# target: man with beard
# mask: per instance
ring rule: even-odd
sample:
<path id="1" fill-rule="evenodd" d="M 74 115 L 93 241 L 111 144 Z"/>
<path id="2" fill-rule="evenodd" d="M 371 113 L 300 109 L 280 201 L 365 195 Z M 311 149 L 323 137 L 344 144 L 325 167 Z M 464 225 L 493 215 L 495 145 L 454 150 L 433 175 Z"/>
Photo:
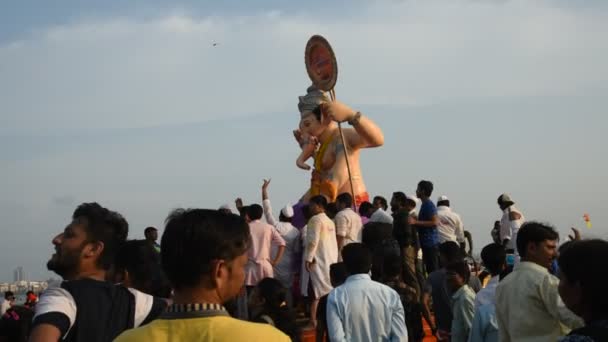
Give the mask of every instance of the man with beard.
<path id="1" fill-rule="evenodd" d="M 83 203 L 76 209 L 68 226 L 52 240 L 56 251 L 47 264 L 48 269 L 60 275 L 64 280 L 60 287 L 47 289 L 42 295 L 37 305 L 30 341 L 111 341 L 123 331 L 145 324 L 159 315 L 166 306 L 165 301 L 122 286 L 117 286 L 105 281 L 107 272 L 113 265 L 117 251 L 127 238 L 128 232 L 128 223 L 120 214 L 109 210 L 96 203 Z"/>

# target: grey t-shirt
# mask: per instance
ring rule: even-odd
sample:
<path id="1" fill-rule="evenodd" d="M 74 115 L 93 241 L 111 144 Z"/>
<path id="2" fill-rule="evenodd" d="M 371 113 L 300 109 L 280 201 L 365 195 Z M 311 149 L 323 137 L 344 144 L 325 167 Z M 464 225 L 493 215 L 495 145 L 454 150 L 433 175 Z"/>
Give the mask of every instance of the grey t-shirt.
<path id="1" fill-rule="evenodd" d="M 452 297 L 446 285 L 446 271 L 443 267 L 442 269 L 432 272 L 426 280 L 423 292 L 432 294 L 433 308 L 438 329 L 450 332 L 453 318 L 452 307 Z M 475 276 L 471 276 L 468 284 L 476 293 L 480 291 L 481 287 L 481 281 Z"/>

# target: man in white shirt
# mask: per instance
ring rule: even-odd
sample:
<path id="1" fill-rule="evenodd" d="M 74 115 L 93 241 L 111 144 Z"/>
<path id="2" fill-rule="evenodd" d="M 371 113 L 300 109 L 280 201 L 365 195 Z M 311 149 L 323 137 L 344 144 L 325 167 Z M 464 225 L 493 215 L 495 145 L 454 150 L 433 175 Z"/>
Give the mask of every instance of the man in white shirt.
<path id="1" fill-rule="evenodd" d="M 2 316 L 14 305 L 15 299 L 14 293 L 10 291 L 6 291 L 8 292 L 5 292 L 4 299 L 1 305 L 0 312 L 0 316 Z"/>
<path id="2" fill-rule="evenodd" d="M 503 342 L 515 341 L 520 342 L 557 341 L 560 336 L 564 336 L 572 328 L 582 326 L 582 320 L 566 308 L 558 293 L 559 280 L 549 273 L 549 268 L 557 255 L 557 244 L 559 237 L 558 233 L 552 227 L 534 222 L 528 222 L 522 226 L 517 235 L 517 247 L 522 258 L 520 263 L 515 266 L 514 271 L 505 278 L 498 286 L 496 292 L 496 312 L 499 329 L 499 340 Z"/>
<path id="3" fill-rule="evenodd" d="M 327 200 L 323 195 L 313 196 L 309 201 L 309 211 L 312 216 L 308 222 L 304 246 L 304 265 L 310 276 L 310 281 L 313 292 L 313 297 L 311 305 L 311 324 L 316 327 L 316 313 L 319 301 L 321 297 L 329 293 L 334 288 L 331 284 L 330 270 L 330 266 L 338 261 L 338 247 L 336 239 L 336 230 L 334 222 L 325 214 L 325 209 L 327 205 Z"/>
<path id="4" fill-rule="evenodd" d="M 499 207 L 503 213 L 500 223 L 500 240 L 507 250 L 507 253 L 511 253 L 518 254 L 516 247 L 517 235 L 520 228 L 525 222 L 525 218 L 521 212 L 515 207 L 514 202 L 508 194 L 502 194 L 497 200 Z"/>
<path id="5" fill-rule="evenodd" d="M 344 246 L 354 242 L 361 242 L 362 223 L 361 216 L 352 209 L 353 201 L 352 195 L 348 193 L 343 193 L 338 195 L 336 201 L 337 208 L 339 211 L 334 219 L 336 228 L 338 248 L 340 252 Z"/>
<path id="6" fill-rule="evenodd" d="M 284 287 L 288 290 L 292 288 L 295 271 L 295 264 L 296 254 L 301 250 L 300 234 L 299 230 L 292 225 L 291 221 L 294 215 L 294 211 L 291 205 L 287 205 L 281 209 L 278 222 L 272 212 L 272 208 L 268 193 L 268 187 L 271 180 L 265 180 L 262 189 L 262 193 L 264 214 L 267 222 L 274 227 L 285 242 L 285 251 L 279 263 L 274 266 L 274 277 L 281 282 Z M 275 244 L 272 247 L 272 255 L 276 255 L 278 248 Z"/>
<path id="7" fill-rule="evenodd" d="M 463 250 L 466 241 L 464 233 L 464 227 L 460 215 L 453 211 L 450 206 L 450 201 L 447 196 L 439 196 L 437 203 L 437 214 L 439 221 L 437 226 L 438 230 L 440 243 L 451 241 L 458 243 Z"/>

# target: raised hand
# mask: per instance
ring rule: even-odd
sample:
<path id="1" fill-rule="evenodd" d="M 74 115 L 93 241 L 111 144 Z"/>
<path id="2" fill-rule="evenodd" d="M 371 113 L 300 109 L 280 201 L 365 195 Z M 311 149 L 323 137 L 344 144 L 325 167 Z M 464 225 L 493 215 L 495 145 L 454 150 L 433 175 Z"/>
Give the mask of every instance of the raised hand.
<path id="1" fill-rule="evenodd" d="M 344 122 L 350 120 L 357 113 L 347 105 L 339 101 L 335 100 L 335 101 L 325 103 L 322 105 L 322 109 L 323 113 L 333 120 L 337 122 Z"/>
<path id="2" fill-rule="evenodd" d="M 573 227 L 571 229 L 573 232 L 573 236 L 571 233 L 569 236 L 570 240 L 574 241 L 578 241 L 582 239 L 581 236 L 580 231 L 577 229 Z"/>

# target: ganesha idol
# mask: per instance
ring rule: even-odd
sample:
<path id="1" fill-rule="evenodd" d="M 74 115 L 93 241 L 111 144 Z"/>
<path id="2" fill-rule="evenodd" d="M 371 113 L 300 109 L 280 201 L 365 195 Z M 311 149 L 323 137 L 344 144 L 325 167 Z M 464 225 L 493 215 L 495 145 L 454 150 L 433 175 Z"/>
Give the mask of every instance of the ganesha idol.
<path id="1" fill-rule="evenodd" d="M 347 192 L 352 194 L 345 151 L 348 153 L 348 160 L 350 167 L 354 199 L 357 205 L 365 201 L 370 201 L 361 173 L 359 153 L 361 149 L 381 146 L 384 142 L 383 134 L 380 128 L 370 119 L 361 113 L 338 101 L 331 101 L 325 93 L 314 86 L 307 88 L 307 94 L 299 98 L 300 123 L 299 129 L 294 131 L 294 135 L 303 150 L 295 163 L 302 169 L 310 169 L 306 162 L 310 157 L 314 159 L 310 188 L 304 195 L 300 202 L 305 203 L 314 195 L 324 195 L 329 202 L 334 202 L 338 194 Z M 343 128 L 345 148 L 340 137 L 338 122 L 348 122 L 353 128 Z"/>

